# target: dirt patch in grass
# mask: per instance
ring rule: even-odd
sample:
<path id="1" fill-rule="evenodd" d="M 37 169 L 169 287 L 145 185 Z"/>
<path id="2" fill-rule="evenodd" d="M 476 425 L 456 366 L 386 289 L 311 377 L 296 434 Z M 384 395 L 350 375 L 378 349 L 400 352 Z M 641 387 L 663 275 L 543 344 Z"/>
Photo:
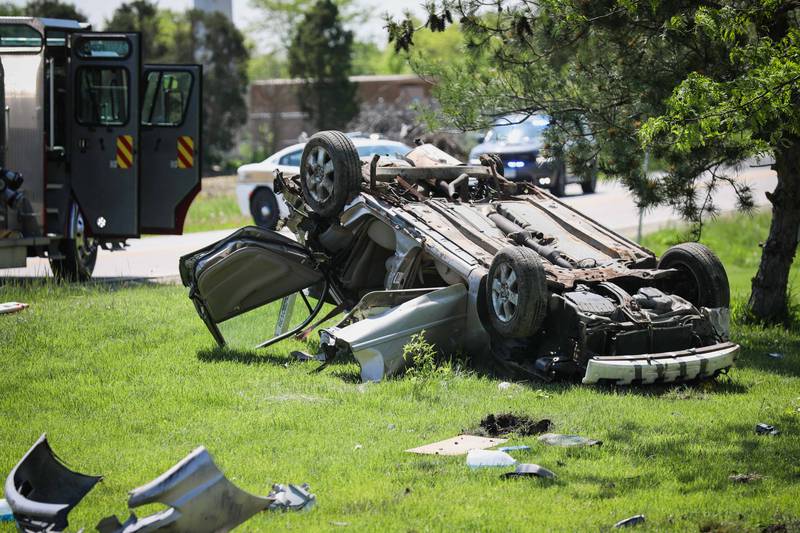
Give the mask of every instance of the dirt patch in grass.
<path id="1" fill-rule="evenodd" d="M 497 437 L 513 433 L 523 436 L 533 435 L 543 433 L 549 430 L 551 426 L 551 421 L 547 419 L 536 420 L 524 415 L 516 415 L 512 413 L 503 413 L 499 414 L 490 414 L 481 420 L 478 428 L 472 432 L 473 434 L 490 437 Z"/>

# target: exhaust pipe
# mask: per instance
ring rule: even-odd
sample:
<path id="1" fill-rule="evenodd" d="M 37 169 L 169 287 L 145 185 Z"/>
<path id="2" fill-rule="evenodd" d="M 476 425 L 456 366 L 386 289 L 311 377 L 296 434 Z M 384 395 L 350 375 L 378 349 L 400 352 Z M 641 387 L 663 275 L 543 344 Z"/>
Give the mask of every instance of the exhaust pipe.
<path id="1" fill-rule="evenodd" d="M 510 219 L 514 215 L 511 215 L 502 207 L 498 205 L 496 213 L 492 213 L 488 217 L 501 231 L 512 238 L 516 244 L 530 248 L 555 265 L 564 268 L 571 269 L 575 268 L 572 264 L 562 257 L 561 252 L 551 246 L 542 245 L 532 238 L 527 230 Z"/>

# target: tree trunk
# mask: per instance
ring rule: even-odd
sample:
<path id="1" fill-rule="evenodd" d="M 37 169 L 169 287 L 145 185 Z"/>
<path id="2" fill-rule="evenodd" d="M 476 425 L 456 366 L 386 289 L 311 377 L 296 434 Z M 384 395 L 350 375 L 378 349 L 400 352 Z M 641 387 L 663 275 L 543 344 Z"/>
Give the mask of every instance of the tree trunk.
<path id="1" fill-rule="evenodd" d="M 777 172 L 778 182 L 774 192 L 766 194 L 772 205 L 772 219 L 768 237 L 764 245 L 758 272 L 752 280 L 752 290 L 748 306 L 751 313 L 758 320 L 770 323 L 780 322 L 787 318 L 788 302 L 787 288 L 789 273 L 797 247 L 800 229 L 800 137 L 788 135 L 786 145 L 775 149 L 775 163 L 773 167 Z"/>

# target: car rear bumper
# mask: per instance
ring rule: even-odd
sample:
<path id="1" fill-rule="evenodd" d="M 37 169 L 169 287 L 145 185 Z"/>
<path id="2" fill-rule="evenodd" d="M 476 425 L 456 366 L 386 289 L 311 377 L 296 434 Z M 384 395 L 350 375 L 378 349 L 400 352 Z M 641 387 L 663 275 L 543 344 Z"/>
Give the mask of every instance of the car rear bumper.
<path id="1" fill-rule="evenodd" d="M 250 207 L 250 197 L 258 184 L 252 183 L 238 183 L 236 187 L 237 204 L 238 204 L 240 211 L 244 216 L 251 216 Z"/>
<path id="2" fill-rule="evenodd" d="M 619 384 L 669 382 L 689 380 L 704 377 L 710 377 L 733 366 L 739 351 L 739 345 L 728 342 L 723 342 L 714 345 L 681 351 L 650 354 L 607 357 L 595 357 L 589 360 L 583 380 L 584 385 L 602 382 Z"/>

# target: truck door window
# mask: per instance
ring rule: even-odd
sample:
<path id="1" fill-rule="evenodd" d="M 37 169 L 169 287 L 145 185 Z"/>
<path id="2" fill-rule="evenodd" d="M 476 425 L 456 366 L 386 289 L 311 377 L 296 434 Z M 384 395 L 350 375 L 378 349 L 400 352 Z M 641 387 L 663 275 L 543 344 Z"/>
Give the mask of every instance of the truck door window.
<path id="1" fill-rule="evenodd" d="M 178 126 L 182 124 L 185 116 L 192 87 L 192 73 L 183 71 L 152 71 L 147 74 L 142 116 L 142 124 L 149 126 Z"/>
<path id="2" fill-rule="evenodd" d="M 5 51 L 16 51 L 35 52 L 42 48 L 42 36 L 37 30 L 30 26 L 22 24 L 4 24 L 0 26 L 0 47 Z"/>
<path id="3" fill-rule="evenodd" d="M 130 44 L 127 39 L 121 38 L 84 38 L 78 42 L 76 50 L 79 56 L 85 58 L 101 58 L 99 59 L 112 58 L 119 59 L 128 57 L 130 50 Z"/>
<path id="4" fill-rule="evenodd" d="M 77 73 L 78 93 L 77 119 L 80 124 L 102 126 L 123 125 L 128 122 L 129 112 L 129 82 L 127 69 L 120 67 L 82 67 Z"/>

